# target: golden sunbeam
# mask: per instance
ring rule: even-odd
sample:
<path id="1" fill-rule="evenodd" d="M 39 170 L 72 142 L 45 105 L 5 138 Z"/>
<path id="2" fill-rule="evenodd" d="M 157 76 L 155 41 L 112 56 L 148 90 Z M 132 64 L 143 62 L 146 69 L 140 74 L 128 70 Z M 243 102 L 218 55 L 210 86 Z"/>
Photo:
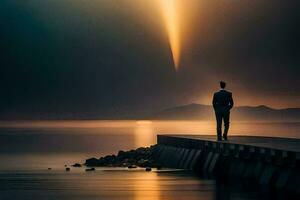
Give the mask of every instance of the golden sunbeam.
<path id="1" fill-rule="evenodd" d="M 181 51 L 180 40 L 179 19 L 178 12 L 178 5 L 177 0 L 160 0 L 161 4 L 166 27 L 169 39 L 169 41 L 172 53 L 173 60 L 175 67 L 176 70 L 178 70 L 180 62 L 180 55 Z"/>

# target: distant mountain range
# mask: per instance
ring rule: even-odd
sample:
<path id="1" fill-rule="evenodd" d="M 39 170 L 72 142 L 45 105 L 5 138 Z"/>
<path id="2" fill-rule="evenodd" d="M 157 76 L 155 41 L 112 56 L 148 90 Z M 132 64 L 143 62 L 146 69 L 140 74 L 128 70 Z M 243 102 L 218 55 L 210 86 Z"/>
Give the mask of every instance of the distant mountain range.
<path id="1" fill-rule="evenodd" d="M 101 112 L 97 111 L 75 112 L 70 113 L 68 112 L 51 112 L 28 114 L 20 112 L 21 113 L 8 113 L 0 112 L 0 120 L 98 120 L 137 120 L 141 119 L 154 120 L 215 120 L 215 117 L 213 109 L 211 105 L 193 104 L 184 105 L 168 108 L 160 111 L 156 111 L 152 113 L 146 112 L 141 112 L 137 113 L 132 111 L 126 111 L 118 110 L 111 112 Z M 255 107 L 247 106 L 234 107 L 231 112 L 231 119 L 237 121 L 282 121 L 287 122 L 291 121 L 296 122 L 300 122 L 300 108 L 274 109 L 263 105 Z"/>
<path id="2" fill-rule="evenodd" d="M 300 108 L 274 109 L 263 105 L 255 107 L 247 106 L 234 107 L 231 112 L 231 116 L 232 120 L 238 120 L 243 121 L 241 120 L 262 121 L 300 121 Z M 214 112 L 212 106 L 208 105 L 194 104 L 187 105 L 179 106 L 166 109 L 152 115 L 148 118 L 155 119 L 159 119 L 180 120 L 214 120 L 215 118 Z"/>

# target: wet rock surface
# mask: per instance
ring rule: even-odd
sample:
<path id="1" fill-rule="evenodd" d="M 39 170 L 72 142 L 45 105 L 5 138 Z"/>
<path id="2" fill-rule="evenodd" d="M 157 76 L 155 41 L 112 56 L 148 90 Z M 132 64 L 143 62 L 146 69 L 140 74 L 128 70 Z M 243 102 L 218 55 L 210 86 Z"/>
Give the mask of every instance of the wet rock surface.
<path id="1" fill-rule="evenodd" d="M 82 167 L 82 165 L 78 163 L 76 163 L 71 166 L 75 167 Z"/>
<path id="2" fill-rule="evenodd" d="M 119 151 L 117 155 L 109 155 L 102 157 L 98 158 L 100 159 L 94 158 L 90 158 L 86 160 L 85 165 L 91 167 L 123 167 L 134 168 L 138 167 L 149 168 L 161 168 L 161 166 L 158 162 L 157 156 L 157 152 L 158 150 L 157 145 L 152 145 L 154 146 L 146 147 L 141 147 L 134 150 L 124 151 Z"/>
<path id="3" fill-rule="evenodd" d="M 97 170 L 93 167 L 94 168 L 88 168 L 84 171 L 93 171 Z"/>

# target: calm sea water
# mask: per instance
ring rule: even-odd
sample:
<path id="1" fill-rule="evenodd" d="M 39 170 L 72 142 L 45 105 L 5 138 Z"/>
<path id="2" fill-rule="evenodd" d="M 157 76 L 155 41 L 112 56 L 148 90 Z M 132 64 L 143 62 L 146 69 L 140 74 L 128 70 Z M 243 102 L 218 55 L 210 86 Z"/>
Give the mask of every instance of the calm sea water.
<path id="1" fill-rule="evenodd" d="M 201 179 L 188 172 L 176 171 L 159 171 L 145 172 L 141 169 L 131 170 L 117 168 L 113 169 L 101 168 L 91 173 L 85 172 L 83 168 L 73 169 L 69 172 L 64 172 L 64 165 L 69 165 L 78 162 L 83 163 L 87 157 L 96 157 L 116 153 L 120 150 L 127 150 L 156 143 L 156 134 L 215 134 L 215 122 L 177 121 L 36 121 L 34 122 L 0 122 L 0 200 L 5 199 L 99 199 L 134 199 L 138 200 L 147 199 L 160 199 L 164 200 L 189 199 L 258 199 L 257 195 L 252 192 L 236 189 L 221 188 L 213 180 Z M 254 135 L 299 138 L 300 130 L 300 123 L 275 123 L 233 122 L 230 132 L 231 135 Z M 51 170 L 47 170 L 50 166 Z"/>

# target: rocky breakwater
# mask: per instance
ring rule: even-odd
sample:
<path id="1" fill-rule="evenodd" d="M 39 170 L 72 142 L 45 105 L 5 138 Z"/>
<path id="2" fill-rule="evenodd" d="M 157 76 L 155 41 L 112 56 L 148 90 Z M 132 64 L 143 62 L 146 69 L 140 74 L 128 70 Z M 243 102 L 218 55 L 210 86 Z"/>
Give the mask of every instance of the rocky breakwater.
<path id="1" fill-rule="evenodd" d="M 85 165 L 91 167 L 124 167 L 133 168 L 137 167 L 150 168 L 161 168 L 161 166 L 157 158 L 159 147 L 158 149 L 156 144 L 152 146 L 148 147 L 141 147 L 134 150 L 126 151 L 119 151 L 117 155 L 109 155 L 102 157 L 98 158 L 100 159 L 94 158 L 90 158 L 86 160 Z"/>

